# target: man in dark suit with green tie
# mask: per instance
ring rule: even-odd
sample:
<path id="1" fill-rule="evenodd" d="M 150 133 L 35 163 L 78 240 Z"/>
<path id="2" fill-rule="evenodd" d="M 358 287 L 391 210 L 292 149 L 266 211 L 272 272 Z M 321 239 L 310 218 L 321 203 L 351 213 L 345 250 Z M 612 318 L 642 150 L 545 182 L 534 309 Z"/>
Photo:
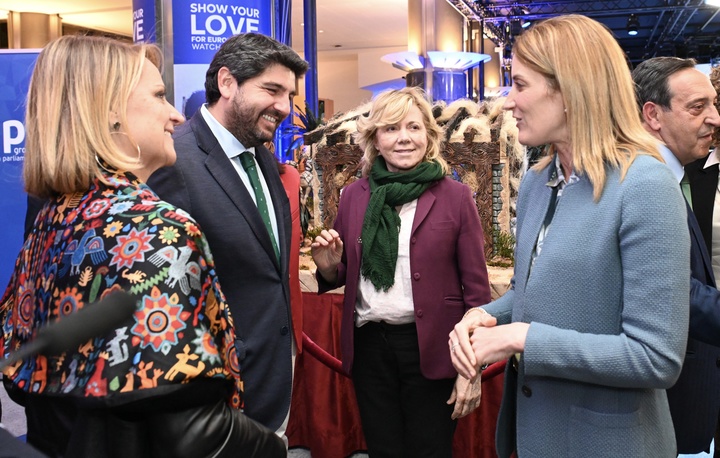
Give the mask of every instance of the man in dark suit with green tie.
<path id="1" fill-rule="evenodd" d="M 291 394 L 293 334 L 289 299 L 288 258 L 299 254 L 290 252 L 291 222 L 289 203 L 279 176 L 276 160 L 263 143 L 272 141 L 279 123 L 290 114 L 297 81 L 307 70 L 308 64 L 290 48 L 264 35 L 250 33 L 232 36 L 218 50 L 206 74 L 206 102 L 188 122 L 177 128 L 174 136 L 178 162 L 173 166 L 157 171 L 148 182 L 161 198 L 185 210 L 197 220 L 206 236 L 216 263 L 217 272 L 235 322 L 237 356 L 245 386 L 245 414 L 283 436 L 289 412 Z"/>

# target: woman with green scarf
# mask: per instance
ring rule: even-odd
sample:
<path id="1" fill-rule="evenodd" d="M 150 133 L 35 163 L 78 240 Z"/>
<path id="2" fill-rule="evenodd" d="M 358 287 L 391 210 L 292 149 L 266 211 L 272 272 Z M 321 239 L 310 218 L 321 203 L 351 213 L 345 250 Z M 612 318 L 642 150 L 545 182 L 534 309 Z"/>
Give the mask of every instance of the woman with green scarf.
<path id="1" fill-rule="evenodd" d="M 440 154 L 442 131 L 433 118 L 431 106 L 419 88 L 403 88 L 382 93 L 374 99 L 369 114 L 358 119 L 358 143 L 364 151 L 363 178 L 349 186 L 342 193 L 334 229 L 324 230 L 311 245 L 320 293 L 345 285 L 341 338 L 343 367 L 352 376 L 368 450 L 370 457 L 451 457 L 456 418 L 466 415 L 480 404 L 480 380 L 471 382 L 459 376 L 453 367 L 446 347 L 447 335 L 466 310 L 490 302 L 490 292 L 484 256 L 483 231 L 470 188 L 446 176 L 450 169 Z"/>

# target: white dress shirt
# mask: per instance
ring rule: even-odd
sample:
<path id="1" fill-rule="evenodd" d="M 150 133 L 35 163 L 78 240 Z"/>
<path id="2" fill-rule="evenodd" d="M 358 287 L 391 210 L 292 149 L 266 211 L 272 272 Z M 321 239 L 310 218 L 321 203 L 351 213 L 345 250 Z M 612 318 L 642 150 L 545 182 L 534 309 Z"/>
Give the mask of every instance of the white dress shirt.
<path id="1" fill-rule="evenodd" d="M 720 278 L 720 179 L 715 191 L 713 213 L 711 243 L 711 259 L 713 271 L 716 280 Z M 703 168 L 707 168 L 720 163 L 716 153 L 710 154 Z"/>
<path id="2" fill-rule="evenodd" d="M 214 118 L 207 108 L 205 103 L 201 108 L 201 114 L 226 154 L 256 205 L 257 205 L 255 194 L 247 174 L 239 160 L 239 155 L 246 151 L 250 151 L 255 157 L 255 147 L 246 148 L 242 145 L 239 140 Z M 266 180 L 261 169 L 258 164 L 257 169 L 261 185 L 266 198 L 269 215 L 275 241 L 279 241 L 277 222 L 273 203 Z"/>

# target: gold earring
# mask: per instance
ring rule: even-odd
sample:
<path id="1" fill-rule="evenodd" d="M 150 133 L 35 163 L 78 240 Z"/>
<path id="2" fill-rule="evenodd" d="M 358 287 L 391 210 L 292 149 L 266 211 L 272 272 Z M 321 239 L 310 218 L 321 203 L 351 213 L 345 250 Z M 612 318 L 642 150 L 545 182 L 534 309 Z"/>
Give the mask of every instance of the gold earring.
<path id="1" fill-rule="evenodd" d="M 111 174 L 115 174 L 117 172 L 114 170 L 112 170 L 107 167 L 104 163 L 104 161 L 100 159 L 97 153 L 95 153 L 95 160 L 99 167 Z"/>

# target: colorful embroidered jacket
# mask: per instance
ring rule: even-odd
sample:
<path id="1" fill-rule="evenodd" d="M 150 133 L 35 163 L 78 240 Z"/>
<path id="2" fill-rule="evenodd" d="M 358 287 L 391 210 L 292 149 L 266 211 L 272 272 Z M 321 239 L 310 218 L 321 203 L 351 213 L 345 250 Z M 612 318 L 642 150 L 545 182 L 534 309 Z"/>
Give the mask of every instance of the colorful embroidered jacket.
<path id="1" fill-rule="evenodd" d="M 127 324 L 110 335 L 99 336 L 57 357 L 36 356 L 6 369 L 5 376 L 24 392 L 103 398 L 113 404 L 122 404 L 123 393 L 134 392 L 124 398 L 135 399 L 163 392 L 200 378 L 218 378 L 234 381 L 230 404 L 237 408 L 241 406 L 242 385 L 234 342 L 234 329 L 226 301 L 220 289 L 211 255 L 201 230 L 187 213 L 163 201 L 147 186 L 129 173 L 125 175 L 106 175 L 109 185 L 96 180 L 85 194 L 61 195 L 44 206 L 18 257 L 12 278 L 0 304 L 4 357 L 32 339 L 40 328 L 101 299 L 111 292 L 122 289 L 137 297 L 137 310 Z"/>

